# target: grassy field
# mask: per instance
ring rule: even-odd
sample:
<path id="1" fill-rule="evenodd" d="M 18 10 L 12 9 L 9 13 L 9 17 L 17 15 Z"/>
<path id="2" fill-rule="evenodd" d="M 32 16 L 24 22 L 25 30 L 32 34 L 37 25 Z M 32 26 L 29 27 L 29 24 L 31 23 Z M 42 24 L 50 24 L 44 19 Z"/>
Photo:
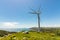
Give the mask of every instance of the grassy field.
<path id="1" fill-rule="evenodd" d="M 19 33 L 11 34 L 7 35 L 3 37 L 0 37 L 0 40 L 60 40 L 60 36 L 58 36 L 54 33 L 43 32 L 37 33 L 39 32 L 29 32 L 29 34 L 25 34 L 22 32 L 17 32 Z"/>

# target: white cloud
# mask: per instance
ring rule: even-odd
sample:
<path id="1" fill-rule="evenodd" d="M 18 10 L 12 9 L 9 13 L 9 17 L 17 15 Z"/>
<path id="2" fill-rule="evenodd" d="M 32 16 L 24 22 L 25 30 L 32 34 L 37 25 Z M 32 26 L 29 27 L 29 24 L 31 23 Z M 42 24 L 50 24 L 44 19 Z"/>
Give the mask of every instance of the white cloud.
<path id="1" fill-rule="evenodd" d="M 41 24 L 41 27 L 60 27 L 60 24 Z"/>
<path id="2" fill-rule="evenodd" d="M 17 23 L 13 22 L 5 22 L 4 21 L 3 26 L 12 27 L 16 26 Z"/>
<path id="3" fill-rule="evenodd" d="M 28 24 L 24 24 L 26 23 L 22 24 L 18 22 L 1 22 L 0 24 L 0 28 L 28 28 L 33 27 L 37 27 L 37 24 L 32 24 L 34 23 Z M 60 25 L 58 24 L 41 24 L 41 27 L 60 27 Z"/>
<path id="4" fill-rule="evenodd" d="M 0 24 L 0 28 L 19 28 L 17 27 L 18 23 L 18 22 L 1 22 Z"/>
<path id="5" fill-rule="evenodd" d="M 0 24 L 0 28 L 28 28 L 36 26 L 33 24 L 22 24 L 18 22 L 1 22 Z"/>

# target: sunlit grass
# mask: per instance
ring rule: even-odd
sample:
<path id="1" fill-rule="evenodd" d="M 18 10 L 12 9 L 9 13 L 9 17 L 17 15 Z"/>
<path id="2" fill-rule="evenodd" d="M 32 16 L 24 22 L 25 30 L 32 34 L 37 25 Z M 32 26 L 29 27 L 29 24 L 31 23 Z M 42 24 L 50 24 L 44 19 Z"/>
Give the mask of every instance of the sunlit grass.
<path id="1" fill-rule="evenodd" d="M 10 35 L 5 36 L 7 37 L 3 36 L 5 37 L 0 37 L 0 40 L 15 40 L 13 38 L 13 36 L 16 36 L 16 40 L 56 40 L 60 40 L 60 36 L 58 36 L 53 33 L 49 33 L 43 32 L 45 33 L 41 32 L 40 33 L 36 32 L 29 32 L 29 34 L 25 34 L 21 32 L 20 32 Z M 12 39 L 11 38 L 12 36 Z M 23 39 L 23 38 L 24 38 L 25 39 Z"/>

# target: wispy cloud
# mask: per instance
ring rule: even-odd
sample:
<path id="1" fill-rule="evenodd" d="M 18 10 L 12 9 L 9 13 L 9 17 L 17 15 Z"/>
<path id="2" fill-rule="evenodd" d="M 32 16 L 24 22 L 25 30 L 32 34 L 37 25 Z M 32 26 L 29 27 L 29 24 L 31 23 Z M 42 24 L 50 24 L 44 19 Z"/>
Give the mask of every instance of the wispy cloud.
<path id="1" fill-rule="evenodd" d="M 0 24 L 0 28 L 29 28 L 35 26 L 34 24 L 22 24 L 18 22 L 1 22 Z"/>
<path id="2" fill-rule="evenodd" d="M 0 24 L 0 28 L 26 28 L 37 27 L 37 25 L 35 24 L 22 24 L 18 22 L 1 22 Z M 58 24 L 42 24 L 39 26 L 44 27 L 60 27 L 60 25 Z"/>
<path id="3" fill-rule="evenodd" d="M 18 28 L 17 25 L 19 24 L 16 22 L 1 22 L 0 24 L 0 28 Z"/>

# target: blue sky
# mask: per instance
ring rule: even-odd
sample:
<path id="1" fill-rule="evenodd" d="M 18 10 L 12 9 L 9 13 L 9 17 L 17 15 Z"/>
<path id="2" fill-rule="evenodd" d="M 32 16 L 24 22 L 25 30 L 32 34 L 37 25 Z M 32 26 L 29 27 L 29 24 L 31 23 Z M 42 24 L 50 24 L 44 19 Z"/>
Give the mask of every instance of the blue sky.
<path id="1" fill-rule="evenodd" d="M 0 28 L 26 28 L 33 27 L 37 26 L 37 16 L 35 15 L 30 14 L 29 12 L 31 12 L 31 9 L 36 10 L 40 9 L 38 8 L 41 7 L 41 16 L 40 14 L 41 20 L 41 27 L 49 27 L 47 26 L 52 27 L 59 27 L 60 25 L 60 0 L 0 0 Z"/>

